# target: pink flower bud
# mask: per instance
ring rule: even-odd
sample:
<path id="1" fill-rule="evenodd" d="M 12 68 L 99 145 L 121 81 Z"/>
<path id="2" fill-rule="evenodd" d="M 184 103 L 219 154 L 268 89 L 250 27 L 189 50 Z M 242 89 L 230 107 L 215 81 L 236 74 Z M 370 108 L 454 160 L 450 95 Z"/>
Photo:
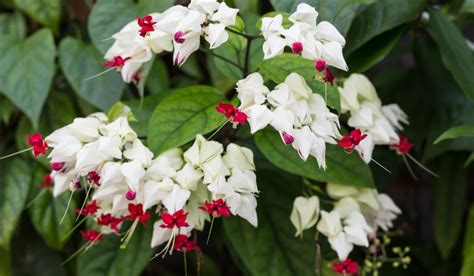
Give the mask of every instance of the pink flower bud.
<path id="1" fill-rule="evenodd" d="M 181 44 L 185 42 L 184 34 L 185 36 L 184 32 L 180 31 L 179 31 L 174 34 L 174 41 L 177 43 Z"/>
<path id="2" fill-rule="evenodd" d="M 292 144 L 294 141 L 294 137 L 291 135 L 285 132 L 284 131 L 283 136 L 284 143 L 288 145 L 288 144 Z"/>
<path id="3" fill-rule="evenodd" d="M 303 50 L 303 44 L 300 42 L 294 42 L 292 45 L 292 52 L 295 54 L 300 54 Z"/>
<path id="4" fill-rule="evenodd" d="M 52 162 L 50 165 L 52 170 L 57 171 L 61 171 L 64 167 L 65 163 L 63 162 Z"/>
<path id="5" fill-rule="evenodd" d="M 134 190 L 130 189 L 129 189 L 125 195 L 126 199 L 130 201 L 135 199 L 136 196 L 136 192 Z"/>
<path id="6" fill-rule="evenodd" d="M 315 61 L 315 67 L 317 71 L 322 72 L 326 69 L 326 62 L 324 60 L 320 59 Z"/>

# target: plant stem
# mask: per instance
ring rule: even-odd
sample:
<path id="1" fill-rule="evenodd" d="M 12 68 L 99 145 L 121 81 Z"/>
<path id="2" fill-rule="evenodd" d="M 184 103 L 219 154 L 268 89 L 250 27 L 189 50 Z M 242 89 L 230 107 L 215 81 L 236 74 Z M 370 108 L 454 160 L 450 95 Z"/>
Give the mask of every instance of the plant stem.
<path id="1" fill-rule="evenodd" d="M 316 231 L 315 239 L 316 245 L 316 251 L 315 268 L 315 274 L 318 276 L 322 275 L 321 274 L 321 251 L 319 237 L 319 233 L 320 232 Z"/>
<path id="2" fill-rule="evenodd" d="M 185 275 L 186 276 L 188 275 L 187 270 L 187 264 L 186 251 L 183 252 L 184 260 Z"/>
<path id="3" fill-rule="evenodd" d="M 215 53 L 214 52 L 203 49 L 199 49 L 202 51 L 208 53 L 213 56 L 222 60 L 237 68 L 241 71 L 245 70 L 244 69 L 242 66 L 231 60 L 225 57 Z"/>
<path id="4" fill-rule="evenodd" d="M 231 28 L 226 28 L 226 30 L 230 32 L 243 37 L 249 40 L 258 39 L 256 38 L 260 38 L 263 36 L 259 35 L 249 35 L 235 30 Z"/>
<path id="5" fill-rule="evenodd" d="M 252 41 L 254 39 L 247 38 L 247 43 L 245 53 L 245 57 L 243 71 L 242 69 L 243 76 L 245 79 L 248 75 L 249 73 L 249 66 L 250 56 L 250 52 Z"/>

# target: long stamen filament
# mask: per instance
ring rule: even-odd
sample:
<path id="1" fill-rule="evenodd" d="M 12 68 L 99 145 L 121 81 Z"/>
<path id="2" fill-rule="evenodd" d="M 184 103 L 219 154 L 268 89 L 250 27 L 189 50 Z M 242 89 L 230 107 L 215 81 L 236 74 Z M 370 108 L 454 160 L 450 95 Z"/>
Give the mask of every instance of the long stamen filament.
<path id="1" fill-rule="evenodd" d="M 32 150 L 32 147 L 26 149 L 24 149 L 17 152 L 15 152 L 11 154 L 4 156 L 0 157 L 0 161 L 1 160 L 14 156 L 15 156 L 28 151 Z"/>
<path id="2" fill-rule="evenodd" d="M 207 245 L 209 242 L 213 227 L 214 219 L 215 221 L 215 216 L 212 217 L 214 218 L 212 218 L 210 227 L 208 235 L 206 242 Z"/>
<path id="3" fill-rule="evenodd" d="M 372 157 L 371 161 L 372 161 L 384 170 L 390 174 L 391 174 L 391 171 L 389 170 L 381 164 L 374 159 Z"/>
<path id="4" fill-rule="evenodd" d="M 184 259 L 184 264 L 185 272 L 185 276 L 186 276 L 188 275 L 187 270 L 187 260 L 186 255 L 186 251 L 185 249 L 183 253 Z"/>
<path id="5" fill-rule="evenodd" d="M 85 79 L 83 80 L 86 81 L 90 80 L 92 79 L 103 75 L 115 69 L 116 68 L 112 67 L 108 69 L 101 72 L 97 74 L 92 76 Z"/>
<path id="6" fill-rule="evenodd" d="M 87 217 L 87 216 L 85 217 L 78 223 L 62 238 L 64 240 L 65 239 L 77 229 L 82 223 L 86 221 Z"/>
<path id="7" fill-rule="evenodd" d="M 418 180 L 418 179 L 413 170 L 411 166 L 405 156 L 406 155 L 401 154 L 403 155 L 401 155 L 404 162 L 408 170 L 412 176 L 417 182 Z"/>
<path id="8" fill-rule="evenodd" d="M 69 209 L 72 199 L 74 192 L 75 191 L 71 191 L 70 197 L 69 197 L 67 205 L 64 213 L 58 225 L 61 225 L 65 218 Z"/>
<path id="9" fill-rule="evenodd" d="M 29 202 L 24 209 L 25 210 L 31 207 L 41 196 L 45 194 L 46 190 L 42 190 L 39 194 L 36 195 L 34 199 Z"/>
<path id="10" fill-rule="evenodd" d="M 120 249 L 126 249 L 127 246 L 133 235 L 134 231 L 135 231 L 139 221 L 138 218 L 133 222 L 133 223 L 130 229 L 126 235 L 121 239 L 125 241 L 120 245 Z"/>
<path id="11" fill-rule="evenodd" d="M 223 127 L 233 119 L 233 117 L 230 118 L 225 122 L 213 133 L 211 135 L 208 139 L 207 137 L 207 140 L 211 140 Z"/>
<path id="12" fill-rule="evenodd" d="M 406 155 L 416 164 L 421 168 L 433 176 L 437 178 L 439 178 L 439 175 L 435 173 L 427 168 L 412 156 L 408 153 Z"/>
<path id="13" fill-rule="evenodd" d="M 89 196 L 90 191 L 92 187 L 92 185 L 89 185 L 89 188 L 87 190 L 86 195 L 81 208 L 79 212 L 77 217 L 76 218 L 76 223 L 79 219 L 79 217 L 80 217 L 85 206 Z"/>

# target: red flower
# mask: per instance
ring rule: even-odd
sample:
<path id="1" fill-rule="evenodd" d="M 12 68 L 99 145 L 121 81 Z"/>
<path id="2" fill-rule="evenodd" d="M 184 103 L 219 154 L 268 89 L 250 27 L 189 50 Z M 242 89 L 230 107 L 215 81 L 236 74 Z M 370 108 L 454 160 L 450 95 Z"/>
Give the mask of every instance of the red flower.
<path id="1" fill-rule="evenodd" d="M 330 70 L 331 69 L 327 68 L 325 70 L 325 75 L 323 76 L 323 80 L 325 83 L 329 83 L 333 84 L 334 80 L 334 76 Z"/>
<path id="2" fill-rule="evenodd" d="M 248 116 L 237 108 L 232 105 L 232 104 L 220 102 L 216 108 L 217 112 L 222 113 L 227 118 L 231 118 L 233 123 L 237 123 L 240 124 L 245 125 L 245 121 L 247 120 Z"/>
<path id="3" fill-rule="evenodd" d="M 59 171 L 63 170 L 64 166 L 65 166 L 65 162 L 52 162 L 50 165 L 51 169 L 55 171 Z"/>
<path id="4" fill-rule="evenodd" d="M 323 72 L 326 68 L 326 62 L 324 60 L 320 59 L 315 61 L 315 69 L 320 72 Z"/>
<path id="5" fill-rule="evenodd" d="M 195 240 L 194 239 L 192 240 L 188 239 L 188 237 L 189 236 L 180 234 L 176 236 L 174 245 L 174 249 L 180 252 L 186 252 L 195 251 L 199 251 L 200 249 L 196 244 Z"/>
<path id="6" fill-rule="evenodd" d="M 188 213 L 189 212 L 185 212 L 181 209 L 172 214 L 172 215 L 168 213 L 161 213 L 161 217 L 163 221 L 164 224 L 160 225 L 161 228 L 167 228 L 171 229 L 175 227 L 186 227 L 190 225 L 186 222 L 186 220 Z"/>
<path id="7" fill-rule="evenodd" d="M 94 243 L 98 242 L 103 240 L 103 237 L 101 233 L 90 228 L 85 232 L 82 230 L 80 230 L 81 235 L 82 235 L 85 240 L 90 241 Z"/>
<path id="8" fill-rule="evenodd" d="M 48 174 L 43 177 L 43 183 L 41 183 L 38 187 L 41 189 L 45 189 L 49 188 L 53 186 L 53 183 L 52 178 L 50 174 Z"/>
<path id="9" fill-rule="evenodd" d="M 342 274 L 357 274 L 358 272 L 358 263 L 349 259 L 346 259 L 345 261 L 332 263 L 333 272 L 339 273 Z"/>
<path id="10" fill-rule="evenodd" d="M 95 171 L 89 171 L 87 177 L 87 181 L 92 184 L 94 184 L 98 186 L 100 186 L 100 178 L 99 174 Z"/>
<path id="11" fill-rule="evenodd" d="M 180 31 L 179 31 L 175 33 L 173 38 L 176 43 L 181 44 L 185 42 L 185 40 L 184 36 L 185 36 L 184 32 Z"/>
<path id="12" fill-rule="evenodd" d="M 108 226 L 116 232 L 118 233 L 119 231 L 118 224 L 122 222 L 122 219 L 114 217 L 110 214 L 102 214 L 97 220 L 97 224 L 101 226 Z"/>
<path id="13" fill-rule="evenodd" d="M 75 212 L 83 216 L 91 216 L 95 214 L 100 207 L 99 205 L 98 207 L 96 200 L 93 201 L 85 205 L 83 209 L 76 209 Z"/>
<path id="14" fill-rule="evenodd" d="M 139 32 L 140 36 L 145 37 L 149 31 L 150 32 L 151 32 L 155 30 L 153 25 L 157 23 L 151 20 L 153 20 L 151 16 L 149 16 L 149 15 L 142 18 L 141 18 L 138 16 L 136 16 L 138 24 L 141 28 Z"/>
<path id="15" fill-rule="evenodd" d="M 283 139 L 283 140 L 286 145 L 291 144 L 293 143 L 295 139 L 294 138 L 293 136 L 285 132 L 284 131 L 282 135 Z"/>
<path id="16" fill-rule="evenodd" d="M 409 153 L 409 152 L 413 146 L 413 144 L 409 142 L 408 138 L 405 136 L 400 135 L 399 138 L 399 143 L 397 144 L 392 145 L 392 147 L 396 149 L 399 152 L 403 154 L 405 154 Z"/>
<path id="17" fill-rule="evenodd" d="M 48 147 L 48 144 L 43 140 L 42 135 L 38 133 L 34 133 L 32 136 L 26 135 L 26 137 L 28 140 L 29 145 L 32 147 L 33 153 L 35 157 L 39 156 L 41 154 L 45 154 Z"/>
<path id="18" fill-rule="evenodd" d="M 219 199 L 217 200 L 213 200 L 212 203 L 206 201 L 203 206 L 199 206 L 198 208 L 205 211 L 211 215 L 215 217 L 225 216 L 226 217 L 230 217 L 231 215 L 229 208 L 223 200 L 224 199 Z"/>
<path id="19" fill-rule="evenodd" d="M 102 65 L 105 67 L 112 67 L 118 70 L 122 68 L 124 66 L 125 62 L 131 59 L 131 57 L 122 58 L 121 56 L 115 56 L 114 58 L 107 61 Z"/>
<path id="20" fill-rule="evenodd" d="M 338 141 L 337 145 L 344 148 L 346 152 L 351 153 L 353 150 L 355 146 L 359 145 L 359 144 L 363 139 L 367 137 L 367 135 L 362 133 L 359 129 L 354 129 L 356 130 L 351 131 L 350 135 L 344 135 L 342 139 Z"/>
<path id="21" fill-rule="evenodd" d="M 303 50 L 303 44 L 300 42 L 294 42 L 292 45 L 292 52 L 295 54 L 300 54 Z"/>
<path id="22" fill-rule="evenodd" d="M 143 209 L 143 205 L 141 204 L 134 204 L 130 203 L 128 206 L 128 209 L 130 214 L 123 219 L 128 220 L 133 220 L 131 221 L 138 219 L 140 223 L 142 223 L 145 227 L 146 225 L 147 220 L 151 218 L 151 216 L 148 212 L 144 212 Z"/>

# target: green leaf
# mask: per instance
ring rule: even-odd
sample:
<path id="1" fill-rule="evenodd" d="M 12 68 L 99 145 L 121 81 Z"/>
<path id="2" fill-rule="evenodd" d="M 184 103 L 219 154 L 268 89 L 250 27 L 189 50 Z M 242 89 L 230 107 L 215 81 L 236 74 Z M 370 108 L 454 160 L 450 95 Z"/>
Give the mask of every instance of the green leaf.
<path id="1" fill-rule="evenodd" d="M 76 93 L 89 103 L 103 110 L 107 110 L 117 101 L 121 98 L 124 88 L 124 84 L 119 74 L 115 72 L 109 72 L 103 75 L 90 79 L 86 79 L 104 71 L 103 63 L 103 59 L 99 52 L 91 45 L 88 45 L 77 39 L 71 37 L 67 37 L 61 41 L 59 48 L 59 57 L 61 67 L 66 77 Z"/>
<path id="2" fill-rule="evenodd" d="M 180 146 L 195 139 L 196 134 L 205 134 L 217 128 L 225 122 L 226 118 L 215 110 L 219 102 L 226 101 L 222 94 L 212 87 L 206 86 L 193 86 L 178 90 L 174 92 L 157 106 L 150 120 L 148 130 L 148 144 L 151 150 L 157 154 L 171 148 Z"/>
<path id="3" fill-rule="evenodd" d="M 56 31 L 58 30 L 61 14 L 62 9 L 61 0 L 14 0 L 16 6 L 27 14 L 33 19 L 37 22 L 43 25 L 51 28 Z"/>
<path id="4" fill-rule="evenodd" d="M 317 18 L 318 22 L 325 21 L 331 22 L 344 37 L 346 35 L 352 22 L 356 16 L 361 3 L 362 4 L 369 4 L 374 2 L 377 0 L 315 0 L 315 7 L 319 14 Z"/>
<path id="5" fill-rule="evenodd" d="M 474 204 L 471 205 L 466 225 L 466 229 L 464 238 L 463 259 L 463 263 L 460 275 L 463 276 L 470 276 L 474 275 Z"/>
<path id="6" fill-rule="evenodd" d="M 48 172 L 38 167 L 35 171 L 35 176 L 32 182 L 31 188 L 34 193 L 33 202 L 29 210 L 30 217 L 34 227 L 41 236 L 48 246 L 56 250 L 61 250 L 70 237 L 65 236 L 73 229 L 75 222 L 76 214 L 72 211 L 77 208 L 76 200 L 72 200 L 64 220 L 59 224 L 66 210 L 67 204 L 70 196 L 69 192 L 63 194 L 56 198 L 53 197 L 51 191 L 47 190 L 39 190 L 38 186 L 43 180 L 43 176 L 47 174 Z"/>
<path id="7" fill-rule="evenodd" d="M 139 137 L 144 137 L 148 136 L 148 125 L 151 117 L 156 107 L 164 98 L 170 94 L 171 90 L 166 90 L 168 91 L 163 91 L 156 95 L 148 96 L 143 99 L 143 104 L 139 99 L 135 100 L 127 101 L 126 105 L 130 107 L 134 116 L 136 120 L 134 121 L 130 121 L 130 125 L 137 133 Z"/>
<path id="8" fill-rule="evenodd" d="M 364 45 L 355 51 L 348 57 L 347 62 L 349 66 L 349 70 L 352 72 L 365 72 L 373 66 L 383 60 L 392 50 L 397 44 L 401 37 L 405 32 L 408 26 L 402 25 L 386 32 L 374 38 Z"/>
<path id="9" fill-rule="evenodd" d="M 458 126 L 448 129 L 435 140 L 434 144 L 436 144 L 440 142 L 445 140 L 452 139 L 460 137 L 474 137 L 474 126 L 468 125 L 460 125 L 462 126 Z"/>
<path id="10" fill-rule="evenodd" d="M 315 245 L 314 237 L 315 231 L 306 231 L 303 239 L 294 237 L 295 231 L 289 219 L 294 198 L 300 195 L 300 187 L 296 184 L 302 181 L 297 177 L 284 174 L 280 171 L 269 171 L 259 170 L 257 178 L 261 192 L 258 201 L 257 213 L 258 217 L 258 227 L 254 228 L 248 222 L 236 217 L 223 220 L 225 232 L 232 248 L 246 269 L 250 272 L 249 275 L 314 275 Z"/>
<path id="11" fill-rule="evenodd" d="M 22 39 L 25 38 L 26 34 L 26 22 L 24 17 L 20 12 L 16 11 L 13 13 L 4 13 L 0 14 L 0 34 L 7 34 L 13 36 L 18 39 Z"/>
<path id="12" fill-rule="evenodd" d="M 303 161 L 292 147 L 284 144 L 276 131 L 265 129 L 256 133 L 254 138 L 258 148 L 270 162 L 279 168 L 294 174 L 300 175 L 317 181 L 337 183 L 338 184 L 359 187 L 374 187 L 372 176 L 369 168 L 360 158 L 357 154 L 346 154 L 342 148 L 338 148 L 332 145 L 327 144 L 326 155 L 327 170 L 319 169 L 315 158 L 309 157 L 307 161 Z"/>
<path id="13" fill-rule="evenodd" d="M 241 36 L 229 32 L 229 40 L 221 46 L 212 51 L 218 56 L 214 56 L 214 61 L 218 70 L 222 72 L 227 77 L 235 81 L 242 79 L 242 71 L 236 66 L 231 64 L 220 57 L 226 58 L 243 68 L 245 63 L 245 56 L 247 44 L 247 40 Z M 249 57 L 249 72 L 254 72 L 263 59 L 263 53 L 262 48 L 263 42 L 262 38 L 251 41 Z"/>
<path id="14" fill-rule="evenodd" d="M 463 4 L 460 9 L 460 12 L 463 13 L 474 13 L 474 0 L 465 0 Z"/>
<path id="15" fill-rule="evenodd" d="M 0 171 L 0 248 L 9 250 L 10 246 L 10 242 L 23 209 L 25 202 L 27 198 L 31 179 L 29 166 L 24 160 L 17 158 L 13 158 L 1 163 L 3 169 Z"/>
<path id="16" fill-rule="evenodd" d="M 170 83 L 168 69 L 165 62 L 159 57 L 156 57 L 154 61 L 153 60 L 153 65 L 147 79 L 146 84 L 146 89 L 152 94 L 160 94 L 169 89 Z"/>
<path id="17" fill-rule="evenodd" d="M 105 239 L 78 257 L 77 272 L 77 276 L 131 276 L 140 275 L 143 270 L 149 264 L 149 260 L 153 255 L 154 250 L 150 246 L 153 228 L 151 224 L 147 225 L 144 230 L 140 223 L 132 238 L 125 250 L 120 249 L 120 237 L 113 235 L 107 235 Z"/>
<path id="18" fill-rule="evenodd" d="M 11 252 L 7 250 L 0 247 L 0 256 L 2 256 L 2 258 L 0 258 L 0 275 L 8 276 L 11 275 Z"/>
<path id="19" fill-rule="evenodd" d="M 471 51 L 466 43 L 465 39 L 461 32 L 449 18 L 438 11 L 431 9 L 429 10 L 430 18 L 428 28 L 430 34 L 439 46 L 443 63 L 450 72 L 467 97 L 474 101 L 474 78 L 472 78 L 472 72 L 474 72 L 474 60 Z"/>
<path id="20" fill-rule="evenodd" d="M 132 0 L 99 0 L 94 6 L 91 12 L 88 22 L 88 31 L 92 41 L 96 48 L 100 50 L 103 55 L 112 44 L 114 40 L 108 39 L 115 33 L 119 31 L 128 23 L 136 19 L 135 16 L 139 16 L 142 17 L 151 13 L 163 11 L 172 5 L 175 1 L 171 0 L 140 0 L 135 4 L 136 1 Z"/>
<path id="21" fill-rule="evenodd" d="M 260 72 L 266 79 L 269 79 L 278 84 L 283 82 L 287 76 L 293 72 L 297 73 L 304 78 L 313 91 L 325 97 L 325 84 L 320 81 L 314 79 L 316 72 L 312 61 L 293 54 L 284 54 L 262 62 L 259 66 Z M 336 86 L 326 84 L 327 94 L 327 104 L 338 111 L 340 110 L 340 101 L 339 92 Z"/>
<path id="22" fill-rule="evenodd" d="M 464 167 L 467 168 L 474 160 L 474 152 L 471 152 L 471 153 L 467 159 L 466 160 L 464 164 Z"/>
<path id="23" fill-rule="evenodd" d="M 462 169 L 463 161 L 458 155 L 449 155 L 439 160 L 441 164 L 439 171 L 440 178 L 435 182 L 434 191 L 434 226 L 435 240 L 438 247 L 443 258 L 447 259 L 459 238 L 462 229 L 463 213 L 466 195 L 466 171 Z"/>
<path id="24" fill-rule="evenodd" d="M 344 49 L 345 55 L 349 55 L 364 44 L 376 36 L 403 24 L 411 21 L 417 18 L 425 6 L 425 0 L 379 0 L 369 6 L 357 15 L 350 28 L 347 37 L 347 43 Z"/>
<path id="25" fill-rule="evenodd" d="M 318 4 L 318 0 L 269 0 L 276 11 L 287 12 L 292 12 L 296 10 L 298 4 L 302 3 L 306 3 L 314 7 Z"/>
<path id="26" fill-rule="evenodd" d="M 39 118 L 42 108 L 50 89 L 55 70 L 55 65 L 54 61 L 55 55 L 55 47 L 53 37 L 51 31 L 47 29 L 42 29 L 23 41 L 18 41 L 9 45 L 9 47 L 4 48 L 0 46 L 2 53 L 0 57 L 0 90 L 19 108 L 30 118 L 35 128 L 37 127 Z M 3 41 L 4 37 L 0 37 L 0 41 Z"/>

